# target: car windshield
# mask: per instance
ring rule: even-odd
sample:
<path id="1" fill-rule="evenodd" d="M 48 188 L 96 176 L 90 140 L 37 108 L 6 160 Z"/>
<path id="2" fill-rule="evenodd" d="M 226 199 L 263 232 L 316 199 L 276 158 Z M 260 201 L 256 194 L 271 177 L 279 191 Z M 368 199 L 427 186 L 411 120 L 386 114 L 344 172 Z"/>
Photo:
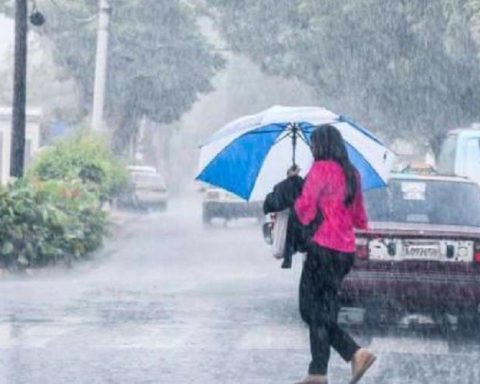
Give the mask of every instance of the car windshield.
<path id="1" fill-rule="evenodd" d="M 387 188 L 373 190 L 365 192 L 365 198 L 370 221 L 412 223 L 425 223 L 443 225 L 471 226 L 480 227 L 480 189 L 475 184 L 460 182 L 424 180 L 392 179 Z"/>
<path id="2" fill-rule="evenodd" d="M 148 173 L 132 173 L 131 177 L 134 183 L 151 184 L 159 185 L 164 186 L 164 183 L 165 184 L 163 179 L 160 175 L 156 174 Z"/>

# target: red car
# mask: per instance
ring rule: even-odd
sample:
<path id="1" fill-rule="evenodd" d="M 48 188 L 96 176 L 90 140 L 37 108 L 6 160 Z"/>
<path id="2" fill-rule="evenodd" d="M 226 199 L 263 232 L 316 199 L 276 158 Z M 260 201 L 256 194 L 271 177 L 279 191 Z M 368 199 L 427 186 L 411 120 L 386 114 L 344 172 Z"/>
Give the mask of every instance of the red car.
<path id="1" fill-rule="evenodd" d="M 459 315 L 459 319 L 477 319 L 480 302 L 480 187 L 467 179 L 452 177 L 393 174 L 387 188 L 372 190 L 365 193 L 370 229 L 357 233 L 357 249 L 355 266 L 345 280 L 340 296 L 344 305 L 365 308 L 367 313 L 378 313 L 379 309 L 390 309 L 397 312 L 408 311 L 429 312 L 441 317 L 448 313 Z"/>

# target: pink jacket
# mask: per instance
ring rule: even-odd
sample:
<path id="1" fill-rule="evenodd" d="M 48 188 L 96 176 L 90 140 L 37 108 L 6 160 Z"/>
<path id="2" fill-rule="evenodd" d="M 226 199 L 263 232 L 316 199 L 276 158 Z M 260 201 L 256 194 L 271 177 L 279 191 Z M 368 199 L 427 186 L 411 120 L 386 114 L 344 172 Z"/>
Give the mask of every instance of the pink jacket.
<path id="1" fill-rule="evenodd" d="M 357 192 L 353 202 L 349 207 L 343 203 L 346 192 L 346 183 L 344 173 L 340 165 L 333 161 L 317 161 L 312 166 L 306 178 L 300 197 L 296 200 L 295 207 L 298 218 L 303 225 L 307 225 L 311 223 L 320 211 L 323 216 L 323 222 L 313 236 L 313 241 L 321 246 L 342 252 L 350 253 L 355 251 L 355 237 L 354 228 L 367 229 L 367 216 L 364 208 L 360 177 L 356 172 L 357 182 Z"/>

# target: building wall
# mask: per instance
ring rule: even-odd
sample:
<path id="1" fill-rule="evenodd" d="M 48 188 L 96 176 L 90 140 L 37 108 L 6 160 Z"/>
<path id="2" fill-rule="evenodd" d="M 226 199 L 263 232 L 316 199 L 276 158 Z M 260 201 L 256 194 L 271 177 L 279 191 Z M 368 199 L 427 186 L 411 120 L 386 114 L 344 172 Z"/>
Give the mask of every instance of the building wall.
<path id="1" fill-rule="evenodd" d="M 0 107 L 0 184 L 5 185 L 9 182 L 10 177 L 11 131 L 11 108 L 4 108 Z M 30 162 L 34 154 L 38 151 L 40 143 L 40 123 L 42 115 L 41 109 L 27 109 L 26 120 L 26 152 L 25 156 L 26 160 L 26 166 Z"/>

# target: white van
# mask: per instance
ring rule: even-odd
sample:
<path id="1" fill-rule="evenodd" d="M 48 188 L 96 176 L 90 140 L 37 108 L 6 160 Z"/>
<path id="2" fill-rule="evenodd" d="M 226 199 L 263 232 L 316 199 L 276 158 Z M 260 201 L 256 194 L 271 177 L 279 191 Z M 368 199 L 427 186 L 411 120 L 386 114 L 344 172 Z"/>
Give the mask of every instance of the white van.
<path id="1" fill-rule="evenodd" d="M 442 174 L 449 175 L 454 175 L 466 177 L 480 184 L 480 125 L 476 124 L 469 128 L 454 130 L 448 133 L 443 143 L 438 157 L 437 166 L 438 171 Z"/>

